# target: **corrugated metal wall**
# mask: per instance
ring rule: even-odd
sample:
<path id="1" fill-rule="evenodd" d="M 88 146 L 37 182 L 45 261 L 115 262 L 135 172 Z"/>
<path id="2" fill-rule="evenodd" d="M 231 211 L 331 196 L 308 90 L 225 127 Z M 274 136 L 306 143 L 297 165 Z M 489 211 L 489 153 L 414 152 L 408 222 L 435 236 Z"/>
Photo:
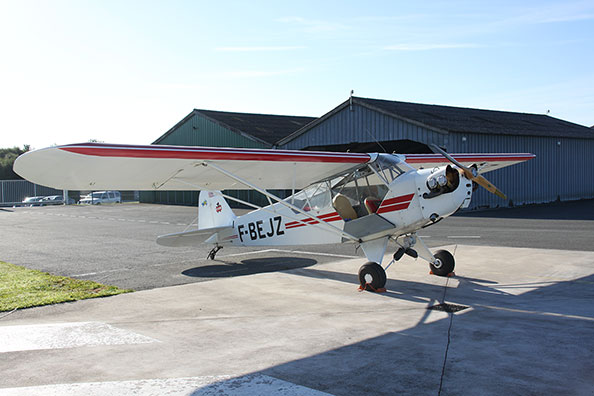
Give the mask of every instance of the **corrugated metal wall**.
<path id="1" fill-rule="evenodd" d="M 234 132 L 198 114 L 194 114 L 191 118 L 181 125 L 172 133 L 160 140 L 158 144 L 173 145 L 198 146 L 221 147 L 265 148 L 264 144 Z"/>
<path id="2" fill-rule="evenodd" d="M 348 106 L 328 119 L 315 126 L 310 130 L 279 148 L 288 149 L 300 149 L 311 146 L 330 145 L 358 142 L 368 142 L 407 139 L 425 143 L 432 142 L 441 146 L 447 146 L 447 134 L 402 121 L 375 111 L 354 104 L 352 112 Z"/>
<path id="3" fill-rule="evenodd" d="M 473 152 L 481 153 L 492 152 L 526 152 L 535 154 L 537 158 L 522 164 L 491 172 L 485 175 L 489 180 L 507 195 L 514 205 L 577 199 L 594 198 L 594 139 L 580 139 L 522 136 L 500 135 L 443 133 L 407 122 L 354 104 L 352 112 L 348 106 L 281 147 L 285 149 L 301 149 L 306 147 L 361 142 L 385 141 L 407 139 L 425 143 L 434 143 L 446 148 L 450 152 L 468 153 Z M 474 195 L 470 208 L 508 206 L 510 202 L 501 199 L 479 188 Z"/>
<path id="4" fill-rule="evenodd" d="M 264 144 L 248 138 L 232 131 L 198 114 L 194 115 L 172 132 L 159 141 L 159 144 L 168 145 L 224 147 L 262 148 L 266 147 Z M 198 199 L 199 191 L 142 191 L 140 194 L 140 201 L 146 203 L 153 203 L 187 205 L 198 205 Z M 226 194 L 249 202 L 265 204 L 266 200 L 262 195 L 256 192 L 241 190 L 234 190 L 230 191 L 225 191 Z M 234 202 L 230 202 L 231 206 L 235 206 Z"/>
<path id="5" fill-rule="evenodd" d="M 570 200 L 594 198 L 594 139 L 582 139 L 502 135 L 468 134 L 451 133 L 447 147 L 449 152 L 526 152 L 535 154 L 536 158 L 524 163 L 488 173 L 485 176 L 511 199 L 515 205 L 520 204 L 549 202 L 557 200 Z M 480 189 L 474 195 L 471 208 L 486 206 L 490 207 L 505 206 L 501 199 Z"/>

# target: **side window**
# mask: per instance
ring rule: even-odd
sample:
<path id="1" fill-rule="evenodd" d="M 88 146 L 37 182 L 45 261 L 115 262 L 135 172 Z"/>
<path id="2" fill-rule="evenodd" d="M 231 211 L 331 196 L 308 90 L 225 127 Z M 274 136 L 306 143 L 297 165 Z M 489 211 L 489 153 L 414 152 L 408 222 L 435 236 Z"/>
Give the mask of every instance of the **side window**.
<path id="1" fill-rule="evenodd" d="M 114 198 L 114 194 L 111 192 L 109 192 L 108 195 L 109 199 L 113 199 Z"/>

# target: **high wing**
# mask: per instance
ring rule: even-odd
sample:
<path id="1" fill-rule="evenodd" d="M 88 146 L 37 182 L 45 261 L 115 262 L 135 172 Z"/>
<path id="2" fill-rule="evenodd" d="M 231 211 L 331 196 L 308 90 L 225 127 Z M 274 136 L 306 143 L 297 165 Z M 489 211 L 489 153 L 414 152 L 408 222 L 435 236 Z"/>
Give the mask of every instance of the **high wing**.
<path id="1" fill-rule="evenodd" d="M 241 180 L 264 189 L 301 189 L 315 182 L 357 167 L 376 158 L 377 154 L 230 148 L 151 145 L 125 145 L 94 143 L 83 143 L 46 148 L 25 153 L 15 160 L 14 171 L 31 182 L 59 189 L 82 190 L 198 190 L 251 189 Z M 482 173 L 528 160 L 535 156 L 531 154 L 451 154 L 455 159 L 467 166 L 476 164 Z M 449 161 L 440 154 L 407 154 L 399 157 L 417 169 L 445 165 Z"/>
<path id="2" fill-rule="evenodd" d="M 301 189 L 317 181 L 358 166 L 371 160 L 370 154 L 256 149 L 151 145 L 145 146 L 84 143 L 46 148 L 25 153 L 16 160 L 14 166 L 15 172 L 31 182 L 59 189 L 80 190 L 205 190 L 250 189 L 245 185 L 227 176 L 215 168 L 222 169 L 239 178 L 264 189 Z"/>
<path id="3" fill-rule="evenodd" d="M 525 153 L 512 153 L 488 154 L 464 153 L 462 154 L 451 154 L 457 161 L 466 166 L 471 166 L 476 164 L 481 173 L 489 172 L 498 169 L 520 163 L 535 158 L 535 154 Z M 449 160 L 440 154 L 405 154 L 405 160 L 408 164 L 417 169 L 424 168 L 430 168 L 450 164 Z"/>

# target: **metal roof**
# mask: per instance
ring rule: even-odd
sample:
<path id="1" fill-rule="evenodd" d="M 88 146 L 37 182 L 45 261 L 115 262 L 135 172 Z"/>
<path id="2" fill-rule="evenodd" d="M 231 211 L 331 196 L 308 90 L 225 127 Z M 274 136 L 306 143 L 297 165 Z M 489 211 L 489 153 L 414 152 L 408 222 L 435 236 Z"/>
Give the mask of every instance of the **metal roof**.
<path id="1" fill-rule="evenodd" d="M 272 145 L 277 141 L 289 135 L 317 118 L 313 117 L 259 114 L 217 111 L 200 109 L 194 109 L 191 113 L 179 122 L 162 136 L 153 143 L 160 142 L 193 116 L 198 115 L 202 116 L 230 130 L 243 135 L 248 135 L 259 141 Z"/>
<path id="2" fill-rule="evenodd" d="M 352 97 L 352 105 L 359 105 L 395 118 L 425 127 L 441 133 L 453 132 L 462 133 L 478 133 L 494 135 L 513 135 L 559 137 L 586 138 L 594 139 L 594 132 L 591 128 L 552 117 L 547 115 L 466 108 L 448 106 L 423 104 L 395 101 L 356 97 Z M 350 105 L 351 100 L 347 100 L 336 108 L 320 118 L 278 142 L 278 146 L 284 144 L 305 133 L 312 127 L 320 123 Z"/>

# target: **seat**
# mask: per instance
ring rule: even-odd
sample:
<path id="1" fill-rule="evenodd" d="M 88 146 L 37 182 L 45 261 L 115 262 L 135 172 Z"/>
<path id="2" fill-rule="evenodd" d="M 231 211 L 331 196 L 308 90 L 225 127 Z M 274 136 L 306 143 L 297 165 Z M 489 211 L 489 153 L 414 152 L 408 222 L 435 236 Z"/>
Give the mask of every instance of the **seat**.
<path id="1" fill-rule="evenodd" d="M 364 203 L 368 213 L 371 214 L 376 213 L 382 201 L 375 197 L 370 196 L 370 197 L 365 198 Z"/>
<path id="2" fill-rule="evenodd" d="M 340 217 L 345 221 L 353 220 L 357 218 L 357 215 L 348 198 L 341 194 L 337 194 L 333 200 L 333 206 L 336 210 Z"/>

